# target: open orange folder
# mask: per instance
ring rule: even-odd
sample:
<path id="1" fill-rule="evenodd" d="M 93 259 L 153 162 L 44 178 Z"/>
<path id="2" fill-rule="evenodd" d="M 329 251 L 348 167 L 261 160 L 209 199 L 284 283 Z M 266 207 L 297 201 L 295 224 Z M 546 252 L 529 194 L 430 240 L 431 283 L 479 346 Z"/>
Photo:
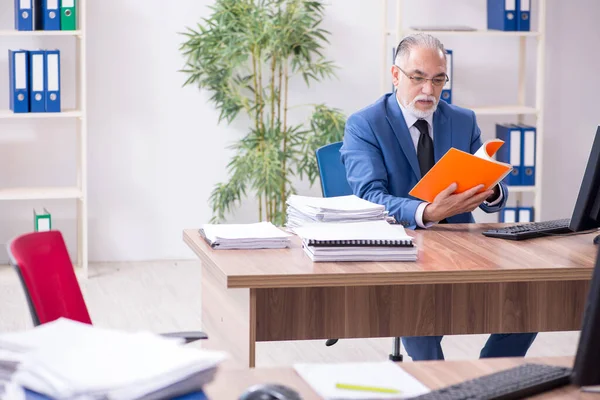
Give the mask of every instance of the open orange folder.
<path id="1" fill-rule="evenodd" d="M 505 142 L 499 139 L 493 139 L 485 142 L 482 146 L 474 155 L 457 149 L 452 148 L 441 158 L 413 188 L 409 194 L 424 201 L 433 202 L 436 196 L 442 191 L 453 183 L 457 183 L 456 193 L 461 193 L 480 184 L 484 184 L 482 191 L 492 188 L 506 176 L 513 169 L 511 165 L 494 160 L 493 156 Z"/>

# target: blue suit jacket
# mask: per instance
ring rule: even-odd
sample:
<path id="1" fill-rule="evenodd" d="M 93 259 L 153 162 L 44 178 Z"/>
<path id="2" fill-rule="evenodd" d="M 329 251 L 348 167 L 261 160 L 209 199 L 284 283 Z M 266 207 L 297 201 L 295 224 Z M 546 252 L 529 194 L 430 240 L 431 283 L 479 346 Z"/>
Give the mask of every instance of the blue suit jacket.
<path id="1" fill-rule="evenodd" d="M 385 205 L 390 214 L 395 217 L 396 221 L 411 229 L 416 229 L 415 211 L 422 200 L 409 196 L 409 192 L 421 178 L 417 154 L 407 126 L 394 93 L 388 93 L 369 106 L 351 115 L 347 120 L 341 153 L 342 162 L 344 163 L 348 182 L 354 194 L 372 202 Z M 473 111 L 465 109 L 440 101 L 433 117 L 434 155 L 436 162 L 452 147 L 474 154 L 482 145 L 479 128 Z M 504 195 L 501 203 L 492 207 L 482 204 L 480 208 L 489 213 L 498 211 L 504 207 L 508 194 L 506 186 L 501 182 Z M 471 213 L 464 213 L 447 218 L 448 223 L 464 223 L 475 222 Z"/>

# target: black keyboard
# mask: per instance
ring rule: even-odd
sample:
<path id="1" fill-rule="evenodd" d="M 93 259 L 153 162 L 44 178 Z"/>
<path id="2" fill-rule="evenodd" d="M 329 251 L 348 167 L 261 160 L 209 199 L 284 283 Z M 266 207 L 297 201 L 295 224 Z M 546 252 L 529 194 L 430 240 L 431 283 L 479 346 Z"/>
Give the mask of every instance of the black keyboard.
<path id="1" fill-rule="evenodd" d="M 412 399 L 427 400 L 469 400 L 500 399 L 505 400 L 520 399 L 544 392 L 570 384 L 571 368 L 537 364 L 524 364 L 519 366 L 442 388 L 414 398 Z"/>
<path id="2" fill-rule="evenodd" d="M 570 219 L 560 219 L 558 220 L 554 220 L 515 225 L 497 229 L 491 229 L 483 232 L 483 235 L 490 237 L 500 238 L 514 240 L 521 240 L 545 236 L 548 234 L 556 234 L 573 232 L 569 229 Z"/>

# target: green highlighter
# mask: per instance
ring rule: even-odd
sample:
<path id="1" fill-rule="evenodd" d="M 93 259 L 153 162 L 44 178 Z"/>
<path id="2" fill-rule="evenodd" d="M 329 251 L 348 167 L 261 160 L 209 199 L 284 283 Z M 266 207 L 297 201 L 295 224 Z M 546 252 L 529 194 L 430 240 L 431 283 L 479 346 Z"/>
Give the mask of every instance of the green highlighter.
<path id="1" fill-rule="evenodd" d="M 336 388 L 341 389 L 360 391 L 364 391 L 380 393 L 392 393 L 394 394 L 401 393 L 399 390 L 391 388 L 387 388 L 371 386 L 360 385 L 343 383 L 336 383 Z"/>
<path id="2" fill-rule="evenodd" d="M 76 4 L 76 0 L 61 0 L 61 30 L 77 30 L 77 19 Z"/>

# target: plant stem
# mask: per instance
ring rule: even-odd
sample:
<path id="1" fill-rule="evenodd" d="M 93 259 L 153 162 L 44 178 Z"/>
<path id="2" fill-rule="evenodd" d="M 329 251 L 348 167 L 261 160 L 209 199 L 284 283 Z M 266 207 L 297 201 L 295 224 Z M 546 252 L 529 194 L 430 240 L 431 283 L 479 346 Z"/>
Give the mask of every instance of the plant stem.
<path id="1" fill-rule="evenodd" d="M 253 78 L 254 84 L 255 106 L 257 107 L 255 112 L 256 114 L 254 120 L 255 127 L 257 131 L 260 131 L 260 114 L 258 106 L 260 101 L 259 96 L 259 84 L 257 74 L 257 63 L 256 48 L 252 48 L 252 58 Z M 262 195 L 259 194 L 258 197 L 259 217 L 259 221 L 262 221 L 263 209 L 262 199 Z M 262 137 L 259 144 L 261 153 L 264 147 Z M 267 214 L 268 216 L 268 210 L 265 210 Z"/>
<path id="2" fill-rule="evenodd" d="M 284 155 L 282 163 L 282 174 L 285 179 L 286 175 L 286 159 L 285 155 L 287 150 L 287 123 L 288 101 L 288 88 L 289 80 L 288 61 L 286 57 L 283 61 L 284 63 L 284 73 L 285 77 L 284 84 L 284 105 L 283 124 L 282 128 L 283 136 L 283 153 Z M 284 178 L 281 184 L 281 197 L 282 207 L 284 207 L 286 200 L 286 193 L 285 180 Z"/>
<path id="3" fill-rule="evenodd" d="M 275 122 L 275 113 L 276 91 L 275 81 L 276 79 L 276 69 L 277 65 L 276 61 L 277 53 L 272 54 L 271 69 L 271 95 L 270 99 L 271 107 L 271 119 L 270 128 L 274 130 Z"/>
<path id="4" fill-rule="evenodd" d="M 277 105 L 277 121 L 280 121 L 281 109 L 281 90 L 282 86 L 283 68 L 281 64 L 281 62 L 278 67 L 278 78 Z"/>
<path id="5" fill-rule="evenodd" d="M 271 113 L 270 129 L 275 129 L 275 105 L 277 97 L 276 92 L 276 81 L 277 73 L 276 75 L 277 65 L 277 54 L 275 51 L 272 56 L 271 67 L 271 90 L 270 97 Z M 272 219 L 276 214 L 276 210 L 274 206 L 274 198 L 272 198 Z M 283 161 L 285 163 L 285 157 Z"/>
<path id="6" fill-rule="evenodd" d="M 259 102 L 259 112 L 260 122 L 262 129 L 262 138 L 264 141 L 264 101 L 263 94 L 262 71 L 262 65 L 261 50 L 262 49 L 258 48 L 257 63 L 258 81 L 256 91 L 258 95 Z"/>
<path id="7" fill-rule="evenodd" d="M 255 106 L 256 108 L 255 113 L 256 113 L 254 121 L 256 130 L 260 131 L 260 111 L 259 103 L 260 105 L 259 90 L 259 84 L 257 75 L 258 71 L 257 62 L 256 50 L 257 49 L 253 48 L 252 53 L 252 58 L 253 76 L 254 86 Z M 262 140 L 261 141 L 260 148 L 263 149 Z"/>

